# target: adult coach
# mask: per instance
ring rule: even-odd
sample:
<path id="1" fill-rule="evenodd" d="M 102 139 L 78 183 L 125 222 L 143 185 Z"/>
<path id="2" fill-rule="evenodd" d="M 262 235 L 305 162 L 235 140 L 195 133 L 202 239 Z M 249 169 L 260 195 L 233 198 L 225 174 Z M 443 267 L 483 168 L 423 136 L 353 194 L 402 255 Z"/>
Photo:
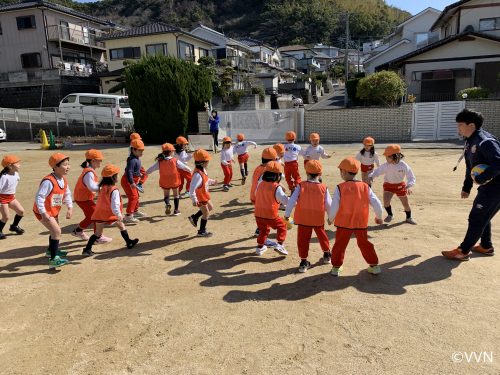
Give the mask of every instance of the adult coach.
<path id="1" fill-rule="evenodd" d="M 480 113 L 465 109 L 456 116 L 457 127 L 460 135 L 466 138 L 464 153 L 466 164 L 466 173 L 461 195 L 463 199 L 468 198 L 474 181 L 480 185 L 469 216 L 469 222 L 467 232 L 463 241 L 458 248 L 448 251 L 443 251 L 442 254 L 447 258 L 462 261 L 469 260 L 471 251 L 487 255 L 494 255 L 494 249 L 491 240 L 491 220 L 500 209 L 500 142 L 492 135 L 482 129 L 483 117 Z M 478 164 L 485 164 L 489 166 L 482 174 L 471 178 L 471 169 Z M 476 244 L 480 239 L 480 245 Z"/>
<path id="2" fill-rule="evenodd" d="M 208 123 L 209 121 L 210 132 L 213 136 L 216 149 L 217 149 L 218 145 L 218 138 L 219 128 L 220 118 L 216 110 L 212 110 L 210 115 L 209 113 L 209 118 Z"/>

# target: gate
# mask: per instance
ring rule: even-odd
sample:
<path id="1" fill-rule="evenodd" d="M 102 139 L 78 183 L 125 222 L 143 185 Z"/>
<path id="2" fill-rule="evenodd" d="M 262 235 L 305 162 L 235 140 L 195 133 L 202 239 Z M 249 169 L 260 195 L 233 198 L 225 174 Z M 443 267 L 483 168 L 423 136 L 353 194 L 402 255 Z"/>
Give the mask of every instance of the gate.
<path id="1" fill-rule="evenodd" d="M 465 101 L 451 101 L 447 102 L 437 102 L 415 103 L 413 107 L 412 134 L 412 140 L 436 140 L 459 139 L 455 118 L 458 113 L 465 108 Z"/>

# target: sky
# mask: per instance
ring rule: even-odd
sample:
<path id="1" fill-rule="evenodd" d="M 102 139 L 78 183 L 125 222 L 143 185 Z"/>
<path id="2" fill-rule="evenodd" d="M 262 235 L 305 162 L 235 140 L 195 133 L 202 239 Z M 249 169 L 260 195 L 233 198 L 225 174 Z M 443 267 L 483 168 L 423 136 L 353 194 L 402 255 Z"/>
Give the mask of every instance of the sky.
<path id="1" fill-rule="evenodd" d="M 427 8 L 428 7 L 432 7 L 441 11 L 447 6 L 457 1 L 455 0 L 420 0 L 416 1 L 412 0 L 386 0 L 386 3 L 407 11 L 414 15 Z"/>

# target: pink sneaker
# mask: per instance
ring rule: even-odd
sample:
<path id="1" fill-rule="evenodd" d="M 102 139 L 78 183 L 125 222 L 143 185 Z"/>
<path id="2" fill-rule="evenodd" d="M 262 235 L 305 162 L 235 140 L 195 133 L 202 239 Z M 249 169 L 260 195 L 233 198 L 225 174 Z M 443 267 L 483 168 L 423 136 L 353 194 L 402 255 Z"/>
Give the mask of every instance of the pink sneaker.
<path id="1" fill-rule="evenodd" d="M 72 230 L 72 235 L 86 241 L 88 241 L 89 237 L 84 231 L 81 231 L 79 232 L 75 230 L 73 232 Z"/>
<path id="2" fill-rule="evenodd" d="M 112 241 L 112 238 L 107 237 L 103 235 L 101 235 L 101 236 L 96 242 L 96 244 L 104 244 L 108 243 Z"/>

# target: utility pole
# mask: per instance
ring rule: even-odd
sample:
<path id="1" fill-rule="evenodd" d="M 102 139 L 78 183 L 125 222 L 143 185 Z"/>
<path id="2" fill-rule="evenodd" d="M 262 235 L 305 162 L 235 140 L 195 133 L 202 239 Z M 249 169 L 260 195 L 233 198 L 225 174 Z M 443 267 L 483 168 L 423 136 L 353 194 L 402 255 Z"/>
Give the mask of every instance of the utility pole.
<path id="1" fill-rule="evenodd" d="M 360 73 L 360 52 L 361 44 L 360 39 L 358 39 L 357 54 L 357 73 Z"/>
<path id="2" fill-rule="evenodd" d="M 348 52 L 350 35 L 349 28 L 349 12 L 346 12 L 346 31 L 345 52 L 345 83 L 344 92 L 345 90 L 344 97 L 344 107 L 347 107 L 348 101 L 347 84 L 349 73 L 349 65 Z"/>

